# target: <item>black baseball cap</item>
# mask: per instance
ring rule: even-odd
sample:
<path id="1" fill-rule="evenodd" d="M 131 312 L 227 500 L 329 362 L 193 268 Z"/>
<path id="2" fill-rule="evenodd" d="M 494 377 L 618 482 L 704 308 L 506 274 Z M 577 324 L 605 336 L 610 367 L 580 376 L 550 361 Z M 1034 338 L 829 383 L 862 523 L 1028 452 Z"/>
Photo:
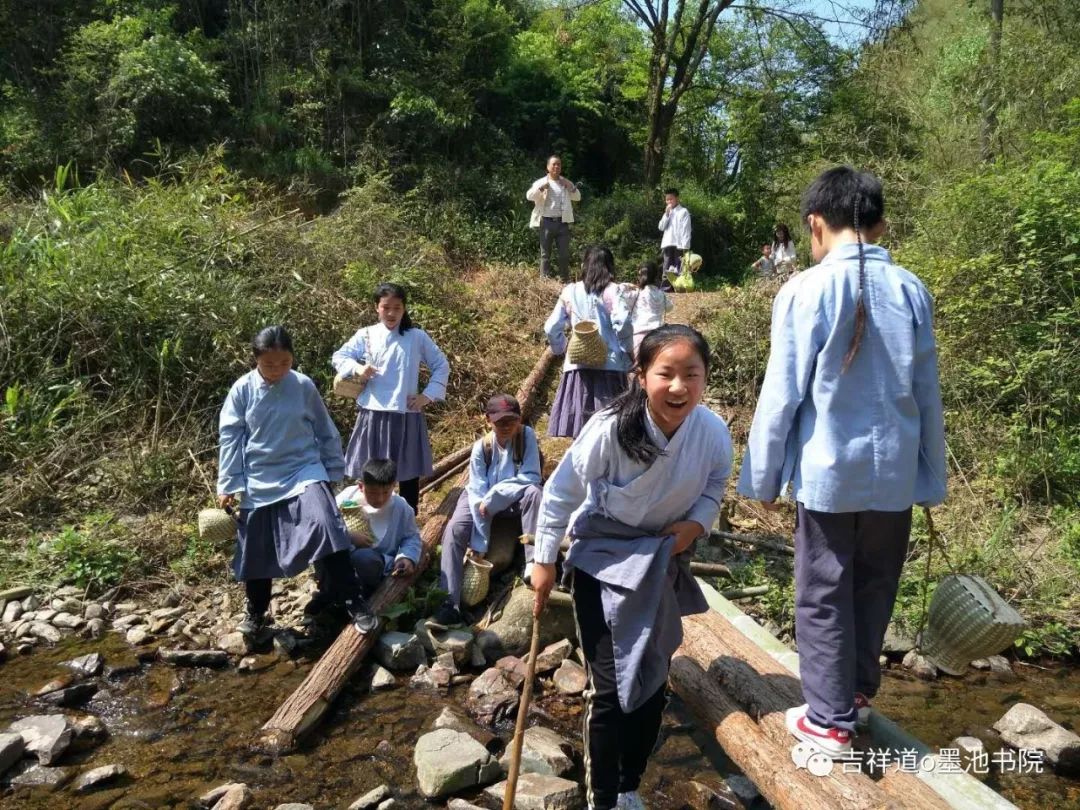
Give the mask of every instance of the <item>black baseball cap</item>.
<path id="1" fill-rule="evenodd" d="M 509 416 L 521 417 L 521 407 L 517 400 L 512 396 L 505 394 L 502 394 L 491 397 L 488 401 L 484 412 L 493 423 L 502 418 Z"/>

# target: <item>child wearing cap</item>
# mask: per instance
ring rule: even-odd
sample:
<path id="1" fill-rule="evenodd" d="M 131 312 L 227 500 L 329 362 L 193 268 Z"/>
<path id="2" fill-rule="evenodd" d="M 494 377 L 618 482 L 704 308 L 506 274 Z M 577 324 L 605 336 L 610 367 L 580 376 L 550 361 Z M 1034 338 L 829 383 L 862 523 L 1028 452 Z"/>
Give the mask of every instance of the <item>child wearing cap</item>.
<path id="1" fill-rule="evenodd" d="M 434 626 L 448 627 L 463 621 L 460 609 L 464 562 L 467 554 L 483 558 L 487 551 L 490 528 L 494 517 L 500 513 L 520 518 L 523 535 L 532 536 L 535 532 L 541 495 L 541 463 L 538 442 L 534 430 L 522 423 L 520 405 L 514 397 L 501 393 L 488 401 L 485 412 L 490 431 L 472 446 L 469 483 L 462 493 L 442 538 L 442 555 L 439 587 L 450 595 L 428 623 Z M 526 582 L 531 572 L 533 547 L 529 543 L 526 548 Z"/>

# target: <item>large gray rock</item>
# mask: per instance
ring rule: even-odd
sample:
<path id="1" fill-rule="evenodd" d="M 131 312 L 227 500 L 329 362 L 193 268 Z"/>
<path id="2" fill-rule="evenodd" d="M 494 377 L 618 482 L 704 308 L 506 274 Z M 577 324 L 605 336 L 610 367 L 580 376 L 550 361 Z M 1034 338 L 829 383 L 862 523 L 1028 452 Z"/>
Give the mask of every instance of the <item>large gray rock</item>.
<path id="1" fill-rule="evenodd" d="M 1064 728 L 1052 720 L 1038 708 L 1029 704 L 1016 703 L 993 727 L 1007 744 L 1018 749 L 1040 750 L 1059 773 L 1068 774 L 1080 773 L 1080 736 Z"/>
<path id="2" fill-rule="evenodd" d="M 241 810 L 249 805 L 253 798 L 248 786 L 243 783 L 227 783 L 211 790 L 199 797 L 199 801 L 204 807 L 208 807 L 214 810 Z"/>
<path id="3" fill-rule="evenodd" d="M 10 778 L 11 787 L 32 787 L 39 788 L 46 787 L 54 790 L 60 788 L 70 780 L 72 773 L 71 768 L 57 767 L 47 767 L 40 764 L 27 764 L 22 770 Z"/>
<path id="4" fill-rule="evenodd" d="M 197 667 L 219 667 L 226 666 L 229 662 L 229 653 L 223 650 L 193 650 L 171 649 L 159 649 L 158 654 L 161 660 L 176 666 Z"/>
<path id="5" fill-rule="evenodd" d="M 15 733 L 0 733 L 0 775 L 21 759 L 25 748 L 25 743 L 21 734 Z"/>
<path id="6" fill-rule="evenodd" d="M 495 668 L 503 671 L 515 688 L 520 688 L 526 679 L 528 674 L 528 668 L 526 663 L 521 659 L 515 656 L 504 656 L 495 663 Z"/>
<path id="7" fill-rule="evenodd" d="M 35 755 L 42 765 L 49 765 L 61 757 L 71 743 L 75 733 L 69 721 L 64 715 L 36 715 L 21 719 L 11 724 L 9 731 L 21 735 L 27 751 Z"/>
<path id="8" fill-rule="evenodd" d="M 348 810 L 371 810 L 377 807 L 383 802 L 391 796 L 391 789 L 385 784 L 383 784 L 360 797 L 349 806 Z"/>
<path id="9" fill-rule="evenodd" d="M 413 753 L 420 790 L 428 799 L 450 795 L 473 786 L 489 784 L 501 775 L 501 766 L 482 745 L 466 734 L 448 729 L 438 729 L 421 736 Z"/>
<path id="10" fill-rule="evenodd" d="M 520 767 L 520 773 L 531 773 L 564 776 L 573 770 L 574 764 L 570 756 L 573 752 L 573 746 L 554 731 L 543 727 L 535 726 L 524 731 Z M 509 751 L 501 760 L 502 767 L 508 772 L 510 763 Z"/>
<path id="11" fill-rule="evenodd" d="M 69 668 L 77 675 L 83 677 L 92 677 L 98 675 L 101 671 L 103 667 L 103 660 L 101 655 L 95 652 L 64 662 L 64 666 Z"/>
<path id="12" fill-rule="evenodd" d="M 580 695 L 588 685 L 586 670 L 574 661 L 568 659 L 563 661 L 553 677 L 554 684 L 560 693 L 572 696 Z"/>
<path id="13" fill-rule="evenodd" d="M 428 627 L 425 619 L 421 619 L 414 625 L 414 634 L 419 640 L 429 656 L 434 657 L 444 653 L 449 652 L 453 654 L 456 666 L 460 669 L 469 664 L 473 658 L 474 642 L 474 636 L 471 631 L 461 628 L 451 628 L 447 630 L 439 630 Z"/>
<path id="14" fill-rule="evenodd" d="M 913 634 L 902 628 L 895 623 L 891 623 L 888 627 L 885 634 L 882 647 L 882 652 L 903 655 L 916 647 L 916 641 Z"/>
<path id="15" fill-rule="evenodd" d="M 59 630 L 46 622 L 34 620 L 30 626 L 30 633 L 39 638 L 50 643 L 57 643 L 62 639 L 62 635 Z"/>
<path id="16" fill-rule="evenodd" d="M 504 748 L 504 744 L 500 737 L 481 727 L 470 719 L 460 714 L 450 707 L 446 705 L 431 725 L 435 729 L 447 728 L 467 734 L 495 755 Z"/>
<path id="17" fill-rule="evenodd" d="M 514 589 L 503 608 L 499 618 L 476 636 L 476 641 L 488 661 L 493 663 L 506 655 L 522 656 L 530 649 L 534 592 L 522 584 Z M 571 604 L 568 599 L 551 598 L 548 603 L 540 622 L 540 643 L 545 645 L 563 639 L 576 637 L 576 628 Z"/>
<path id="18" fill-rule="evenodd" d="M 13 624 L 16 621 L 23 615 L 24 610 L 21 602 L 16 600 L 8 602 L 3 612 L 2 619 L 3 623 L 7 625 Z"/>
<path id="19" fill-rule="evenodd" d="M 118 778 L 126 773 L 124 765 L 112 764 L 95 768 L 81 775 L 76 781 L 74 787 L 75 791 L 87 791 L 107 782 Z"/>
<path id="20" fill-rule="evenodd" d="M 394 672 L 414 671 L 420 666 L 426 664 L 427 660 L 425 649 L 420 641 L 416 636 L 394 631 L 389 631 L 382 634 L 377 641 L 375 651 L 376 659 L 385 667 Z"/>
<path id="21" fill-rule="evenodd" d="M 555 776 L 532 773 L 524 773 L 519 776 L 514 797 L 514 810 L 575 810 L 583 805 L 581 792 L 577 783 Z M 503 781 L 489 788 L 484 792 L 501 802 L 504 798 L 507 783 Z"/>
<path id="22" fill-rule="evenodd" d="M 466 706 L 472 715 L 480 722 L 486 725 L 492 725 L 504 719 L 513 717 L 519 702 L 518 690 L 504 671 L 497 668 L 490 668 L 472 682 L 466 701 Z"/>
<path id="23" fill-rule="evenodd" d="M 231 655 L 243 657 L 248 654 L 252 648 L 252 644 L 250 639 L 245 634 L 238 631 L 234 631 L 223 635 L 218 639 L 217 648 Z"/>
<path id="24" fill-rule="evenodd" d="M 563 639 L 547 646 L 537 655 L 536 674 L 544 674 L 554 670 L 573 653 L 574 645 L 569 639 Z"/>
<path id="25" fill-rule="evenodd" d="M 79 629 L 86 621 L 80 616 L 66 612 L 61 612 L 52 618 L 51 622 L 54 626 L 66 629 Z"/>

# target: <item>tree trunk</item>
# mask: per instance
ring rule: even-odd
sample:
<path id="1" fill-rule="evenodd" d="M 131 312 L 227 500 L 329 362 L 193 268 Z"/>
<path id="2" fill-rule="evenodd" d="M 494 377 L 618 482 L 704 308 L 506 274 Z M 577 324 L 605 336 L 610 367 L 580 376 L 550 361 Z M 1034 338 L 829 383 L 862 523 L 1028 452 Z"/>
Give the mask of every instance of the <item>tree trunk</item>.
<path id="1" fill-rule="evenodd" d="M 655 114 L 650 116 L 648 137 L 645 149 L 644 160 L 644 180 L 647 188 L 654 188 L 658 186 L 662 177 L 665 165 L 668 145 L 670 140 L 675 110 L 675 104 L 663 104 L 656 110 Z"/>
<path id="2" fill-rule="evenodd" d="M 364 635 L 349 623 L 299 686 L 287 699 L 261 729 L 260 747 L 274 753 L 282 753 L 291 750 L 300 738 L 319 721 L 379 638 L 381 629 Z M 459 497 L 463 481 L 450 490 L 435 513 L 426 522 L 421 533 L 422 551 L 413 576 L 400 578 L 386 577 L 371 600 L 372 608 L 378 612 L 399 601 L 429 564 Z"/>
<path id="3" fill-rule="evenodd" d="M 993 159 L 995 151 L 994 142 L 998 121 L 996 111 L 1000 96 L 999 67 L 1004 8 L 1004 0 L 990 0 L 990 20 L 988 54 L 988 76 L 980 100 L 980 106 L 983 116 L 980 132 L 980 157 L 984 163 Z"/>

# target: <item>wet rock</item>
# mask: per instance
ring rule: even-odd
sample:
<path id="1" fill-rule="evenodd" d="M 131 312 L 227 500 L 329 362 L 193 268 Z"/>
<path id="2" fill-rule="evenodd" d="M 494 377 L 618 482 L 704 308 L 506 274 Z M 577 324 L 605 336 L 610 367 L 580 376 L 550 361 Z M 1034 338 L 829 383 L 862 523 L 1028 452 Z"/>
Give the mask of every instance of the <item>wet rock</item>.
<path id="1" fill-rule="evenodd" d="M 29 642 L 25 642 L 19 644 L 16 648 L 17 653 L 20 655 L 28 655 L 33 651 L 34 647 L 33 643 Z"/>
<path id="2" fill-rule="evenodd" d="M 80 616 L 66 612 L 60 612 L 51 620 L 54 626 L 66 629 L 77 629 L 82 626 L 85 622 Z"/>
<path id="3" fill-rule="evenodd" d="M 1056 771 L 1063 774 L 1080 773 L 1080 736 L 1066 729 L 1052 720 L 1043 711 L 1027 703 L 1017 703 L 992 727 L 1000 734 L 1005 743 L 1014 748 L 1043 751 L 1046 761 L 1053 765 Z"/>
<path id="4" fill-rule="evenodd" d="M 101 604 L 95 603 L 88 603 L 83 610 L 83 618 L 87 620 L 101 619 L 105 617 L 105 611 Z"/>
<path id="5" fill-rule="evenodd" d="M 452 677 L 451 672 L 443 667 L 439 666 L 430 667 L 422 663 L 410 680 L 410 686 L 414 688 L 424 688 L 435 689 L 448 688 Z"/>
<path id="6" fill-rule="evenodd" d="M 573 696 L 582 694 L 587 685 L 587 679 L 586 670 L 572 660 L 564 660 L 553 676 L 554 685 L 560 693 Z"/>
<path id="7" fill-rule="evenodd" d="M 9 601 L 4 609 L 2 616 L 2 620 L 4 624 L 8 625 L 12 624 L 16 621 L 23 615 L 24 611 L 22 603 L 17 601 Z"/>
<path id="8" fill-rule="evenodd" d="M 58 643 L 62 638 L 60 631 L 51 625 L 43 621 L 34 621 L 30 626 L 30 633 L 39 638 L 50 643 Z"/>
<path id="9" fill-rule="evenodd" d="M 365 794 L 349 805 L 348 810 L 371 810 L 391 796 L 391 790 L 387 785 L 383 784 Z"/>
<path id="10" fill-rule="evenodd" d="M 134 646 L 138 646 L 144 644 L 152 638 L 152 634 L 147 627 L 141 625 L 137 625 L 128 630 L 125 637 L 128 643 Z"/>
<path id="11" fill-rule="evenodd" d="M 395 676 L 388 670 L 380 665 L 376 665 L 373 673 L 370 687 L 372 691 L 393 687 L 396 682 Z"/>
<path id="12" fill-rule="evenodd" d="M 74 732 L 68 719 L 62 715 L 35 715 L 13 722 L 9 728 L 9 732 L 21 734 L 27 752 L 34 754 L 42 765 L 50 765 L 64 753 L 72 742 Z"/>
<path id="13" fill-rule="evenodd" d="M 226 808 L 243 808 L 251 801 L 251 794 L 247 785 L 243 783 L 225 783 L 201 795 L 198 800 L 201 805 L 219 810 L 226 810 Z M 238 800 L 244 802 L 237 805 Z"/>
<path id="14" fill-rule="evenodd" d="M 47 767 L 40 764 L 28 764 L 23 770 L 10 778 L 10 786 L 15 787 L 47 787 L 54 790 L 60 788 L 70 780 L 72 773 L 71 769 L 60 767 Z"/>
<path id="15" fill-rule="evenodd" d="M 279 661 L 276 656 L 269 655 L 263 656 L 247 656 L 241 659 L 237 667 L 239 672 L 246 673 L 253 673 L 267 670 L 277 665 Z"/>
<path id="16" fill-rule="evenodd" d="M 95 652 L 64 662 L 63 665 L 69 668 L 77 675 L 83 677 L 92 677 L 97 675 L 102 671 L 103 665 L 103 660 L 101 655 Z"/>
<path id="17" fill-rule="evenodd" d="M 231 655 L 242 657 L 247 655 L 251 650 L 251 641 L 245 634 L 235 631 L 223 635 L 218 639 L 217 648 Z"/>
<path id="18" fill-rule="evenodd" d="M 758 790 L 751 780 L 744 776 L 740 775 L 732 775 L 725 778 L 727 785 L 735 795 L 743 804 L 748 806 L 757 800 L 760 794 Z"/>
<path id="19" fill-rule="evenodd" d="M 504 656 L 495 663 L 495 668 L 502 670 L 515 688 L 520 688 L 526 679 L 528 669 L 526 663 L 521 659 L 515 656 Z"/>
<path id="20" fill-rule="evenodd" d="M 495 755 L 504 748 L 503 741 L 496 735 L 487 730 L 482 728 L 471 720 L 447 706 L 440 713 L 433 722 L 432 726 L 435 730 L 445 728 L 467 734 Z"/>
<path id="21" fill-rule="evenodd" d="M 116 657 L 111 656 L 104 670 L 104 674 L 106 678 L 115 678 L 120 677 L 138 672 L 141 667 L 138 656 L 132 651 L 128 651 Z"/>
<path id="22" fill-rule="evenodd" d="M 466 630 L 456 628 L 445 631 L 439 631 L 435 630 L 429 631 L 434 650 L 434 655 L 438 656 L 447 653 L 451 654 L 457 668 L 464 668 L 471 659 L 474 642 L 474 637 L 472 633 Z"/>
<path id="23" fill-rule="evenodd" d="M 396 806 L 396 801 L 392 798 L 388 798 L 382 802 L 377 806 L 376 810 L 388 810 Z"/>
<path id="24" fill-rule="evenodd" d="M 106 631 L 106 624 L 104 619 L 100 618 L 95 618 L 89 620 L 83 630 L 84 634 L 91 639 L 98 640 L 102 638 Z"/>
<path id="25" fill-rule="evenodd" d="M 519 697 L 517 689 L 504 671 L 493 667 L 487 670 L 470 685 L 466 705 L 471 714 L 480 722 L 486 725 L 493 725 L 506 717 L 513 717 L 518 705 Z"/>
<path id="26" fill-rule="evenodd" d="M 229 662 L 229 654 L 222 650 L 193 650 L 171 649 L 159 649 L 158 654 L 162 661 L 176 666 L 199 667 L 219 667 L 226 666 Z"/>
<path id="27" fill-rule="evenodd" d="M 79 747 L 84 749 L 105 739 L 108 735 L 108 730 L 103 720 L 95 715 L 88 714 L 68 718 L 73 730 L 75 741 L 79 743 Z"/>
<path id="28" fill-rule="evenodd" d="M 534 592 L 521 584 L 514 589 L 504 607 L 501 617 L 484 630 L 477 634 L 475 643 L 481 647 L 487 661 L 494 662 L 506 655 L 523 655 L 530 647 L 532 628 L 532 612 L 534 601 Z M 548 603 L 540 622 L 540 643 L 544 645 L 577 635 L 572 608 L 569 601 L 551 599 Z"/>
<path id="29" fill-rule="evenodd" d="M 501 775 L 501 766 L 483 746 L 466 734 L 448 729 L 438 729 L 423 735 L 418 741 L 414 753 L 414 758 L 420 790 L 428 799 L 446 796 L 473 786 L 489 784 Z"/>
<path id="30" fill-rule="evenodd" d="M 382 634 L 376 644 L 375 652 L 376 658 L 383 666 L 392 671 L 414 671 L 421 665 L 426 664 L 427 660 L 425 650 L 421 642 L 416 636 L 394 631 L 389 631 Z"/>
<path id="31" fill-rule="evenodd" d="M 961 756 L 970 757 L 981 753 L 986 750 L 983 741 L 977 737 L 971 736 L 962 736 L 956 738 L 951 742 L 949 747 L 960 750 Z"/>
<path id="32" fill-rule="evenodd" d="M 59 690 L 65 688 L 74 682 L 74 675 L 70 674 L 63 674 L 51 680 L 38 689 L 33 694 L 36 698 Z"/>
<path id="33" fill-rule="evenodd" d="M 25 744 L 21 735 L 17 733 L 0 733 L 0 775 L 21 759 L 25 748 Z"/>
<path id="34" fill-rule="evenodd" d="M 1014 672 L 1008 659 L 1000 655 L 993 655 L 986 659 L 990 673 L 992 679 L 999 681 L 1009 681 L 1018 680 Z"/>
<path id="35" fill-rule="evenodd" d="M 77 791 L 86 791 L 118 778 L 126 773 L 126 768 L 122 765 L 113 764 L 95 768 L 85 773 L 75 782 L 74 789 Z"/>
<path id="36" fill-rule="evenodd" d="M 145 618 L 139 614 L 131 613 L 120 617 L 113 622 L 113 628 L 119 631 L 125 631 L 137 625 L 145 624 Z"/>
<path id="37" fill-rule="evenodd" d="M 520 773 L 531 773 L 564 776 L 573 770 L 574 764 L 570 756 L 574 750 L 570 743 L 555 732 L 546 728 L 535 726 L 524 731 L 520 764 Z M 504 770 L 509 771 L 510 756 L 508 752 L 500 761 Z"/>
<path id="38" fill-rule="evenodd" d="M 574 645 L 566 638 L 544 647 L 537 656 L 536 674 L 544 674 L 554 670 L 573 653 Z"/>
<path id="39" fill-rule="evenodd" d="M 932 680 L 937 678 L 938 672 L 937 667 L 924 656 L 912 648 L 904 657 L 902 664 L 904 668 L 909 670 L 917 677 L 924 680 Z"/>
<path id="40" fill-rule="evenodd" d="M 93 698 L 98 691 L 98 684 L 90 682 L 77 684 L 52 692 L 41 697 L 41 702 L 64 707 L 74 707 L 79 706 Z"/>
<path id="41" fill-rule="evenodd" d="M 519 777 L 514 798 L 514 810 L 575 810 L 583 805 L 581 792 L 577 783 L 555 776 L 532 773 L 523 773 Z M 504 798 L 507 783 L 503 781 L 487 789 L 485 793 L 501 802 Z"/>

